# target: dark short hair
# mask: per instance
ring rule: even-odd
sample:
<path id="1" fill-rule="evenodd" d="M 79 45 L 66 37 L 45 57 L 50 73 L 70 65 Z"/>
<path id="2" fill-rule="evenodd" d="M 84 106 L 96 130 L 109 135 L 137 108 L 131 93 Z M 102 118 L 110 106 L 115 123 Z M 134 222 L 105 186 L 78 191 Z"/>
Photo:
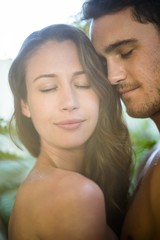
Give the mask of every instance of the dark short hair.
<path id="1" fill-rule="evenodd" d="M 125 9 L 131 7 L 132 9 L 133 17 L 138 21 L 142 23 L 146 23 L 149 22 L 153 24 L 160 30 L 160 0 L 86 0 L 83 5 L 82 8 L 83 19 L 94 19 L 98 18 L 107 14 L 114 13 Z"/>

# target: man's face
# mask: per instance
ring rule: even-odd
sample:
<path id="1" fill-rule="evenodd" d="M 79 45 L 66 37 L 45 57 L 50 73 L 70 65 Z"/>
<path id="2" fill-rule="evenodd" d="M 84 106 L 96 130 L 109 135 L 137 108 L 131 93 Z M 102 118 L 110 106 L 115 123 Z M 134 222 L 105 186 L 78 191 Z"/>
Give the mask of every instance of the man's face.
<path id="1" fill-rule="evenodd" d="M 103 16 L 93 21 L 91 28 L 91 37 L 93 44 L 100 55 L 103 56 L 107 64 L 108 78 L 111 84 L 115 85 L 126 107 L 128 114 L 133 117 L 142 118 L 151 117 L 153 120 L 160 119 L 160 46 L 160 34 L 154 26 L 150 23 L 144 24 L 140 23 L 133 19 L 131 9 L 127 9 L 116 13 Z"/>

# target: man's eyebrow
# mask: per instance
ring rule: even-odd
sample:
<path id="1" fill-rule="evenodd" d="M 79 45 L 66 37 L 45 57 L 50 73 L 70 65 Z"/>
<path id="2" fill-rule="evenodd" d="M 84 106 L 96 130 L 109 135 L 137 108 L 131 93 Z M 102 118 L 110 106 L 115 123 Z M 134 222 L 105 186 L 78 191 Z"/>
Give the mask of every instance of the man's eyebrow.
<path id="1" fill-rule="evenodd" d="M 110 53 L 120 47 L 123 46 L 131 44 L 136 44 L 137 43 L 137 39 L 131 38 L 133 39 L 120 40 L 116 42 L 105 47 L 104 52 L 106 53 Z"/>

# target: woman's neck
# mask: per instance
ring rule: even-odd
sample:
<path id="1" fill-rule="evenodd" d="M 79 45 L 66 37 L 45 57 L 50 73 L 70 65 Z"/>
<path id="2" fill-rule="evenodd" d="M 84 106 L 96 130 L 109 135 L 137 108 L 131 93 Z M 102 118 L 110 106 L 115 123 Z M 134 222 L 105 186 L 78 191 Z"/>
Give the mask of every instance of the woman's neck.
<path id="1" fill-rule="evenodd" d="M 60 149 L 56 148 L 44 147 L 42 146 L 40 154 L 38 158 L 38 162 L 42 164 L 43 164 L 57 168 L 63 169 L 66 170 L 73 171 L 81 173 L 82 169 L 84 154 L 84 149 L 80 148 L 74 149 Z"/>

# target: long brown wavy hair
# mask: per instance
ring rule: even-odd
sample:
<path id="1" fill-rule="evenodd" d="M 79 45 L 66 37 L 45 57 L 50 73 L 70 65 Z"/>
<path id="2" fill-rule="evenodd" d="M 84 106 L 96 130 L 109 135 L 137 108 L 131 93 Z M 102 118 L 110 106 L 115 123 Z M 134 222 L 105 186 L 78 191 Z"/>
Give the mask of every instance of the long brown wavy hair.
<path id="1" fill-rule="evenodd" d="M 95 131 L 93 135 L 89 140 L 87 144 L 84 164 L 83 169 L 83 174 L 98 184 L 104 193 L 106 204 L 106 210 L 107 222 L 118 235 L 119 235 L 127 203 L 130 180 L 131 160 L 132 152 L 128 130 L 122 118 L 122 108 L 119 96 L 116 93 L 106 77 L 106 68 L 100 58 L 97 54 L 90 41 L 84 32 L 75 27 L 63 24 L 55 24 L 33 33 L 26 38 L 17 56 L 11 66 L 9 73 L 9 82 L 14 98 L 14 107 L 15 111 L 11 120 L 15 120 L 17 132 L 20 139 L 24 145 L 34 157 L 38 157 L 41 148 L 39 135 L 36 130 L 31 120 L 23 115 L 21 109 L 21 100 L 27 100 L 27 95 L 26 84 L 25 80 L 27 63 L 32 55 L 44 44 L 49 41 L 58 41 L 60 42 L 70 40 L 76 45 L 81 63 L 85 72 L 92 82 L 93 87 L 100 99 L 100 110 L 98 123 Z"/>

